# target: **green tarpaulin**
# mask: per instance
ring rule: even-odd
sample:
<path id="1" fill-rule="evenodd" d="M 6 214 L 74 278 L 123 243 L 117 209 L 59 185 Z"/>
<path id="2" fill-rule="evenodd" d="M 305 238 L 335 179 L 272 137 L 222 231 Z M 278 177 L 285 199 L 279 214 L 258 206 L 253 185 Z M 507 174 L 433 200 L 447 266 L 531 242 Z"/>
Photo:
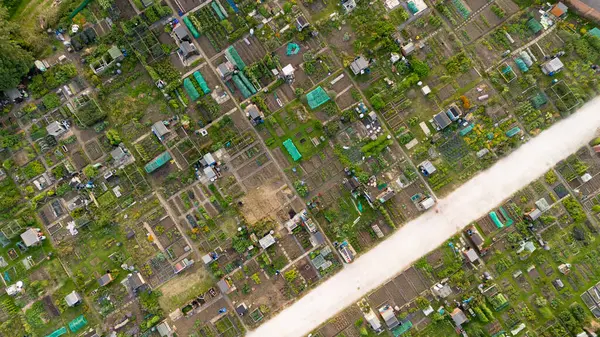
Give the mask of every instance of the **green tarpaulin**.
<path id="1" fill-rule="evenodd" d="M 330 100 L 330 98 L 322 87 L 320 87 L 320 86 L 310 92 L 306 95 L 308 103 L 311 109 L 314 109 L 325 103 Z"/>
<path id="2" fill-rule="evenodd" d="M 298 161 L 302 156 L 297 149 L 293 143 L 291 139 L 287 139 L 287 140 L 283 142 L 283 144 L 286 149 L 291 156 L 294 161 Z"/>
<path id="3" fill-rule="evenodd" d="M 167 151 L 166 151 L 159 155 L 147 164 L 145 166 L 145 170 L 148 174 L 154 171 L 159 168 L 172 159 L 171 154 Z"/>

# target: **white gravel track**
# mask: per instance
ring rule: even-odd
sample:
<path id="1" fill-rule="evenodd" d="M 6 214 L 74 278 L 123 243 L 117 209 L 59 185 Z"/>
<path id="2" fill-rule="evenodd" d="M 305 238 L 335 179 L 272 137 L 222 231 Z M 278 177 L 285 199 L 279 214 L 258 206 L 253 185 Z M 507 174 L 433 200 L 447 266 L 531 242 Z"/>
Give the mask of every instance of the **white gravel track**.
<path id="1" fill-rule="evenodd" d="M 410 266 L 413 262 L 442 244 L 462 228 L 485 214 L 504 200 L 543 174 L 550 168 L 591 140 L 600 126 L 600 97 L 585 105 L 570 117 L 558 123 L 531 140 L 487 170 L 479 174 L 438 202 L 439 214 L 431 210 L 406 224 L 391 236 L 271 319 L 246 335 L 250 337 L 295 337 L 304 336 L 333 316 Z"/>

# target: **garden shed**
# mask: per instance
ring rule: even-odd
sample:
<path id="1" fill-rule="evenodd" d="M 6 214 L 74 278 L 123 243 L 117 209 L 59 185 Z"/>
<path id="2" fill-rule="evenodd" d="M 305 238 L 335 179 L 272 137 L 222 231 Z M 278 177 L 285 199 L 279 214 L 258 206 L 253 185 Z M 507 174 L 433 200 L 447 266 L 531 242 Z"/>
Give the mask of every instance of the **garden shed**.
<path id="1" fill-rule="evenodd" d="M 72 307 L 82 302 L 82 297 L 75 291 L 74 291 L 70 293 L 65 297 L 65 301 L 69 307 Z"/>

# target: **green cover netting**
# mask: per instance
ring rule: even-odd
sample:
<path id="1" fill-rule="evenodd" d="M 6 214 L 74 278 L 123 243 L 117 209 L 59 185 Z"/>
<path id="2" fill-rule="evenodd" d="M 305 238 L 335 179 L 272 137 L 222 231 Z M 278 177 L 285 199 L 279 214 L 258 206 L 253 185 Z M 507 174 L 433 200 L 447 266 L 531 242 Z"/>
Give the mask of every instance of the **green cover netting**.
<path id="1" fill-rule="evenodd" d="M 197 38 L 200 36 L 200 35 L 198 31 L 189 18 L 187 16 L 183 18 L 183 21 L 184 23 L 191 32 L 194 37 Z"/>
<path id="2" fill-rule="evenodd" d="M 519 68 L 522 72 L 527 72 L 529 69 L 525 63 L 521 58 L 517 58 L 516 57 L 515 62 Z"/>
<path id="3" fill-rule="evenodd" d="M 594 28 L 588 32 L 590 35 L 600 38 L 600 29 L 596 27 Z"/>
<path id="4" fill-rule="evenodd" d="M 542 30 L 543 28 L 543 27 L 536 19 L 532 18 L 526 24 L 531 31 L 535 34 L 536 34 Z"/>
<path id="5" fill-rule="evenodd" d="M 291 139 L 287 139 L 287 140 L 283 142 L 283 144 L 286 149 L 291 156 L 294 161 L 298 161 L 302 156 L 297 149 Z"/>
<path id="6" fill-rule="evenodd" d="M 50 334 L 45 337 L 58 337 L 63 335 L 67 333 L 67 329 L 64 327 L 59 328 L 61 329 L 56 330 Z"/>
<path id="7" fill-rule="evenodd" d="M 512 137 L 520 132 L 522 130 L 518 127 L 514 127 L 506 132 L 506 136 L 508 137 Z"/>
<path id="8" fill-rule="evenodd" d="M 300 47 L 298 44 L 294 43 L 288 43 L 286 53 L 287 56 L 296 55 L 300 51 Z"/>
<path id="9" fill-rule="evenodd" d="M 330 98 L 322 87 L 320 87 L 320 86 L 310 92 L 306 95 L 308 103 L 311 109 L 314 109 L 325 103 L 330 100 Z"/>
<path id="10" fill-rule="evenodd" d="M 394 336 L 395 337 L 401 336 L 403 334 L 412 328 L 413 325 L 411 321 L 407 321 L 405 322 L 391 330 Z"/>
<path id="11" fill-rule="evenodd" d="M 88 322 L 87 321 L 84 316 L 85 315 L 80 315 L 69 323 L 69 329 L 74 333 L 78 331 L 82 328 L 86 326 Z"/>
<path id="12" fill-rule="evenodd" d="M 547 104 L 548 101 L 545 95 L 541 93 L 538 93 L 537 95 L 533 97 L 530 101 L 532 105 L 535 109 L 537 109 L 546 104 Z"/>
<path id="13" fill-rule="evenodd" d="M 514 222 L 514 220 L 510 218 L 510 217 L 507 211 L 502 207 L 500 207 L 499 210 L 502 215 L 506 220 L 505 226 L 507 227 L 511 226 Z"/>
<path id="14" fill-rule="evenodd" d="M 410 13 L 414 15 L 415 14 L 418 12 L 418 9 L 415 3 L 411 1 L 410 0 L 407 4 L 408 9 Z"/>
<path id="15" fill-rule="evenodd" d="M 200 96 L 199 92 L 197 90 L 189 78 L 185 78 L 183 82 L 184 87 L 186 91 L 192 100 L 192 101 L 196 101 Z"/>
<path id="16" fill-rule="evenodd" d="M 459 134 L 462 136 L 464 136 L 473 130 L 474 126 L 475 125 L 471 124 L 459 131 Z"/>
<path id="17" fill-rule="evenodd" d="M 211 6 L 221 21 L 225 19 L 225 17 L 221 11 L 219 7 L 216 3 L 217 2 L 213 2 L 212 1 Z"/>
<path id="18" fill-rule="evenodd" d="M 202 75 L 199 71 L 195 71 L 193 74 L 193 75 L 195 79 L 198 83 L 204 94 L 206 94 L 210 93 L 210 89 L 209 89 L 208 85 Z"/>
<path id="19" fill-rule="evenodd" d="M 244 97 L 245 98 L 247 98 L 251 96 L 251 94 L 249 90 L 244 84 L 243 82 L 237 74 L 235 75 L 233 75 L 232 79 L 237 88 L 238 88 Z"/>
<path id="20" fill-rule="evenodd" d="M 229 61 L 235 64 L 239 70 L 243 70 L 246 66 L 245 64 L 233 46 L 229 46 L 231 47 L 228 47 L 225 53 Z"/>
<path id="21" fill-rule="evenodd" d="M 489 215 L 491 219 L 497 227 L 498 228 L 503 228 L 504 226 L 504 224 L 500 221 L 496 212 L 493 211 L 489 213 Z"/>
<path id="22" fill-rule="evenodd" d="M 150 173 L 154 171 L 159 168 L 172 159 L 171 154 L 167 151 L 166 151 L 159 155 L 147 164 L 146 164 L 144 168 L 147 173 Z"/>
<path id="23" fill-rule="evenodd" d="M 254 86 L 248 79 L 243 72 L 240 72 L 238 75 L 244 84 L 250 91 L 254 95 L 257 91 Z"/>

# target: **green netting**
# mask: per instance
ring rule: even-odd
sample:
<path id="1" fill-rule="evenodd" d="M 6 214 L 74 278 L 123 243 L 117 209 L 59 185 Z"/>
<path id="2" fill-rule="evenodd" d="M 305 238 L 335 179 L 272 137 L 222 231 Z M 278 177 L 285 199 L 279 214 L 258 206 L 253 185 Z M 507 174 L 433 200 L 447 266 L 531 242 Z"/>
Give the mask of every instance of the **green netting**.
<path id="1" fill-rule="evenodd" d="M 147 173 L 150 173 L 154 171 L 159 168 L 172 159 L 171 154 L 167 151 L 166 151 L 159 155 L 147 164 L 146 164 L 144 168 Z"/>
<path id="2" fill-rule="evenodd" d="M 497 227 L 498 228 L 503 228 L 504 226 L 504 225 L 499 219 L 497 215 L 494 211 L 493 211 L 489 213 L 489 215 L 491 219 Z"/>
<path id="3" fill-rule="evenodd" d="M 234 63 L 237 67 L 239 70 L 243 70 L 246 66 L 245 64 L 233 46 L 231 46 L 227 48 L 226 52 L 226 56 L 230 62 Z"/>
<path id="4" fill-rule="evenodd" d="M 400 325 L 392 329 L 392 334 L 393 332 L 394 337 L 396 337 L 400 336 L 409 330 L 413 325 L 411 321 L 408 321 L 404 322 Z"/>
<path id="5" fill-rule="evenodd" d="M 520 132 L 522 130 L 518 127 L 514 127 L 506 132 L 506 136 L 508 137 L 512 137 Z"/>
<path id="6" fill-rule="evenodd" d="M 251 94 L 248 88 L 246 88 L 246 87 L 240 78 L 236 73 L 235 75 L 233 75 L 232 79 L 237 88 L 238 88 L 244 97 L 245 98 L 247 98 L 251 96 Z"/>
<path id="7" fill-rule="evenodd" d="M 411 1 L 410 0 L 407 4 L 408 9 L 410 13 L 414 15 L 415 14 L 418 12 L 418 9 L 415 3 Z"/>
<path id="8" fill-rule="evenodd" d="M 590 35 L 600 38 L 600 29 L 596 27 L 594 28 L 588 32 Z"/>
<path id="9" fill-rule="evenodd" d="M 459 0 L 452 0 L 453 3 L 455 7 L 459 12 L 464 19 L 466 19 L 469 17 L 470 13 L 470 12 L 465 6 L 463 2 Z"/>
<path id="10" fill-rule="evenodd" d="M 215 0 L 215 2 L 216 2 L 218 6 L 221 11 L 222 14 L 227 18 L 228 18 L 228 14 L 225 8 L 223 7 L 219 1 Z"/>
<path id="11" fill-rule="evenodd" d="M 213 3 L 212 1 L 211 6 L 221 21 L 225 19 L 225 17 L 218 6 L 214 1 Z"/>
<path id="12" fill-rule="evenodd" d="M 322 87 L 320 87 L 320 86 L 310 92 L 306 95 L 308 103 L 311 109 L 314 109 L 325 103 L 330 100 L 330 98 Z"/>
<path id="13" fill-rule="evenodd" d="M 475 125 L 471 124 L 459 131 L 459 133 L 461 136 L 465 136 L 466 135 L 473 130 L 474 126 Z"/>
<path id="14" fill-rule="evenodd" d="M 197 38 L 200 36 L 200 35 L 198 31 L 189 18 L 187 16 L 183 18 L 183 21 L 184 23 L 191 32 L 194 37 Z"/>
<path id="15" fill-rule="evenodd" d="M 208 85 L 203 77 L 199 71 L 195 71 L 193 74 L 193 75 L 195 79 L 198 83 L 204 94 L 206 94 L 210 93 L 211 90 L 209 89 Z"/>
<path id="16" fill-rule="evenodd" d="M 530 30 L 535 34 L 536 34 L 542 30 L 543 28 L 543 27 L 538 21 L 533 18 L 529 20 L 526 25 L 527 25 Z"/>
<path id="17" fill-rule="evenodd" d="M 88 5 L 92 0 L 85 0 L 69 15 L 69 19 L 73 19 L 76 15 Z"/>
<path id="18" fill-rule="evenodd" d="M 80 315 L 69 323 L 69 329 L 74 333 L 78 331 L 82 328 L 87 325 L 88 322 L 87 321 L 84 316 L 85 315 Z"/>
<path id="19" fill-rule="evenodd" d="M 61 329 L 56 330 L 50 334 L 45 337 L 58 337 L 63 335 L 67 333 L 67 329 L 64 327 L 59 328 Z"/>
<path id="20" fill-rule="evenodd" d="M 200 96 L 199 92 L 197 90 L 189 78 L 185 78 L 183 82 L 184 87 L 186 91 L 192 100 L 192 101 L 196 101 Z"/>
<path id="21" fill-rule="evenodd" d="M 240 78 L 244 84 L 250 91 L 254 95 L 257 91 L 254 86 L 248 79 L 243 72 L 239 72 L 239 74 L 238 74 Z"/>
<path id="22" fill-rule="evenodd" d="M 515 62 L 519 68 L 522 72 L 527 72 L 529 69 L 525 63 L 521 58 L 517 58 L 516 57 Z"/>
<path id="23" fill-rule="evenodd" d="M 286 149 L 291 156 L 294 161 L 298 161 L 302 156 L 297 149 L 291 139 L 287 139 L 287 140 L 283 142 L 283 144 Z"/>
<path id="24" fill-rule="evenodd" d="M 300 47 L 298 44 L 294 43 L 288 43 L 286 53 L 287 56 L 296 55 L 300 51 Z"/>
<path id="25" fill-rule="evenodd" d="M 530 101 L 532 105 L 535 109 L 539 109 L 542 106 L 546 104 L 547 104 L 548 101 L 545 95 L 541 93 L 538 93 L 537 95 L 533 97 Z"/>
<path id="26" fill-rule="evenodd" d="M 514 220 L 510 218 L 510 217 L 507 211 L 501 206 L 500 209 L 499 207 L 500 212 L 505 219 L 506 221 L 505 226 L 507 227 L 511 226 L 514 222 Z"/>
<path id="27" fill-rule="evenodd" d="M 506 75 L 507 74 L 511 72 L 512 72 L 512 67 L 508 65 L 502 69 L 502 73 Z"/>

